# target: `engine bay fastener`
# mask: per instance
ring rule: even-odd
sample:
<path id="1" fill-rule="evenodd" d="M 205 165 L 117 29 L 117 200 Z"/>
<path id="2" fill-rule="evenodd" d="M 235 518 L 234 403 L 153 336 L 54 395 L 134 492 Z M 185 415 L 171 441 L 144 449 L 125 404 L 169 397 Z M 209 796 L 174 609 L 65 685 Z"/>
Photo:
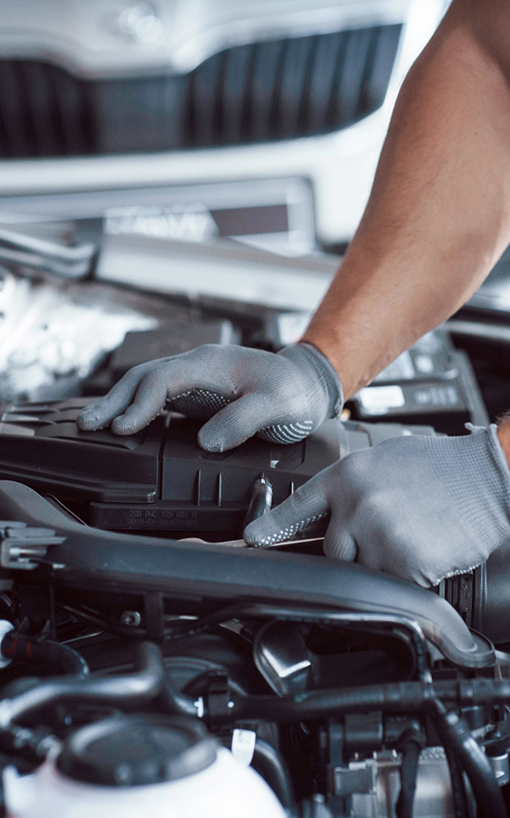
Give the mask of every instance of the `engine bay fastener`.
<path id="1" fill-rule="evenodd" d="M 128 610 L 123 612 L 120 616 L 120 623 L 123 625 L 133 627 L 140 627 L 142 619 L 141 614 L 137 611 L 130 611 Z"/>
<path id="2" fill-rule="evenodd" d="M 66 538 L 62 536 L 57 536 L 54 529 L 31 527 L 21 521 L 1 521 L 0 526 L 0 563 L 3 568 L 14 568 L 26 570 L 32 570 L 45 560 L 49 546 L 62 544 Z M 59 564 L 54 567 L 61 567 Z"/>

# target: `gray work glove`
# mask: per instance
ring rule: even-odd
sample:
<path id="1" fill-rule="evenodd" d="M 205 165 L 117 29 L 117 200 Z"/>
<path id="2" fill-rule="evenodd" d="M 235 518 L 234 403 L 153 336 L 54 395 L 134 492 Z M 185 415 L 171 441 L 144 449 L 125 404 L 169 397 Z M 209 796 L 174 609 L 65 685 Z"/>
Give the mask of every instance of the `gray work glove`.
<path id="1" fill-rule="evenodd" d="M 325 553 L 331 557 L 346 560 L 356 560 L 370 567 L 387 571 L 426 587 L 439 583 L 443 578 L 468 571 L 487 559 L 491 552 L 510 540 L 510 470 L 493 424 L 488 430 L 478 428 L 470 436 L 443 438 L 415 436 L 387 440 L 372 448 L 353 453 L 316 475 L 277 508 L 248 525 L 243 536 L 250 545 L 267 546 L 293 536 L 308 524 L 327 515 L 331 515 L 324 544 Z"/>
<path id="2" fill-rule="evenodd" d="M 86 430 L 102 428 L 112 423 L 113 432 L 123 435 L 135 433 L 147 425 L 165 406 L 194 418 L 212 419 L 201 428 L 198 439 L 201 446 L 208 451 L 223 451 L 237 446 L 256 433 L 265 440 L 281 444 L 297 442 L 311 433 L 327 418 L 337 415 L 341 409 L 343 400 L 341 386 L 337 373 L 325 356 L 309 343 L 299 343 L 276 354 L 238 346 L 205 345 L 187 353 L 142 364 L 132 368 L 106 396 L 83 410 L 78 419 L 79 428 Z"/>

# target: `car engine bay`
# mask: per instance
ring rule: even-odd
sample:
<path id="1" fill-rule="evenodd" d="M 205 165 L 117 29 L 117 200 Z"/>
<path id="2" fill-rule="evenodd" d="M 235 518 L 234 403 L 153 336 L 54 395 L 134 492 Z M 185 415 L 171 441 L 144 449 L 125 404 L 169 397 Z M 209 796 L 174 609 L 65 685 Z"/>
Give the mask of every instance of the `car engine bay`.
<path id="1" fill-rule="evenodd" d="M 127 322 L 122 343 L 88 368 L 76 387 L 76 373 L 60 372 L 31 389 L 6 386 L 0 411 L 0 650 L 1 654 L 0 757 L 2 762 L 4 813 L 12 817 L 66 815 L 168 815 L 169 804 L 184 804 L 182 814 L 202 815 L 205 802 L 213 815 L 284 815 L 302 818 L 411 818 L 503 815 L 509 775 L 510 619 L 506 605 L 510 557 L 503 548 L 473 572 L 448 578 L 431 591 L 356 564 L 334 561 L 322 556 L 323 521 L 302 532 L 298 539 L 265 549 L 246 547 L 242 529 L 336 459 L 398 435 L 466 434 L 465 423 L 487 424 L 486 393 L 484 343 L 496 345 L 505 359 L 504 327 L 500 322 L 498 339 L 480 340 L 480 327 L 496 327 L 478 319 L 476 336 L 469 313 L 459 316 L 453 336 L 446 326 L 429 334 L 350 402 L 342 420 L 331 420 L 302 442 L 284 447 L 253 438 L 231 452 L 205 453 L 195 441 L 200 422 L 166 411 L 141 433 L 121 438 L 106 429 L 83 433 L 76 424 L 77 413 L 135 363 L 205 342 L 241 343 L 277 350 L 283 343 L 277 332 L 290 316 L 278 310 L 208 302 L 198 306 L 169 298 L 164 307 L 143 294 L 117 290 Z M 463 345 L 483 377 L 480 382 Z M 209 796 L 201 803 L 201 780 Z"/>
<path id="2" fill-rule="evenodd" d="M 510 407 L 510 251 L 506 252 L 483 286 L 449 322 L 426 334 L 348 401 L 339 419 L 329 419 L 308 438 L 285 447 L 253 437 L 231 452 L 206 452 L 196 444 L 200 422 L 165 408 L 146 429 L 129 436 L 78 429 L 78 412 L 112 387 L 131 367 L 209 344 L 238 344 L 275 353 L 298 340 L 332 280 L 363 213 L 398 87 L 450 4 L 445 0 L 215 2 L 171 0 L 138 3 L 8 0 L 0 11 L 0 398 L 0 818 L 204 818 L 503 818 L 510 813 L 510 550 L 504 546 L 473 571 L 448 577 L 430 590 L 360 564 L 329 559 L 322 554 L 327 518 L 313 523 L 291 540 L 264 548 L 249 547 L 242 530 L 336 460 L 394 437 L 460 435 L 495 421 Z"/>

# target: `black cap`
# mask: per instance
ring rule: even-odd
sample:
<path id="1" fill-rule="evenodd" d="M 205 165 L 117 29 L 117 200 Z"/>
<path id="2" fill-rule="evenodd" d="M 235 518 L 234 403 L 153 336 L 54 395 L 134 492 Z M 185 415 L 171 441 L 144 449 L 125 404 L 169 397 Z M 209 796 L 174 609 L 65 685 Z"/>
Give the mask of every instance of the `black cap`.
<path id="1" fill-rule="evenodd" d="M 121 787 L 148 785 L 185 778 L 206 769 L 216 760 L 217 743 L 206 731 L 200 722 L 190 717 L 141 716 L 117 717 L 104 720 L 80 729 L 67 740 L 57 759 L 57 768 L 68 777 L 91 784 Z"/>

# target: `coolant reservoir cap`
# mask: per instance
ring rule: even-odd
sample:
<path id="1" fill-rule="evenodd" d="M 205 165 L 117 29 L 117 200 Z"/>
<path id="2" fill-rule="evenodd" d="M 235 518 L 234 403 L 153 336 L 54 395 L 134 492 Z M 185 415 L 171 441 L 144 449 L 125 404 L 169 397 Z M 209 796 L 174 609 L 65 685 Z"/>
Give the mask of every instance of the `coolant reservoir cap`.
<path id="1" fill-rule="evenodd" d="M 114 787 L 142 786 L 181 779 L 207 769 L 216 759 L 216 742 L 206 731 L 200 722 L 191 718 L 175 716 L 148 716 L 117 717 L 104 720 L 80 729 L 67 740 L 57 759 L 56 766 L 66 777 L 86 783 Z"/>

